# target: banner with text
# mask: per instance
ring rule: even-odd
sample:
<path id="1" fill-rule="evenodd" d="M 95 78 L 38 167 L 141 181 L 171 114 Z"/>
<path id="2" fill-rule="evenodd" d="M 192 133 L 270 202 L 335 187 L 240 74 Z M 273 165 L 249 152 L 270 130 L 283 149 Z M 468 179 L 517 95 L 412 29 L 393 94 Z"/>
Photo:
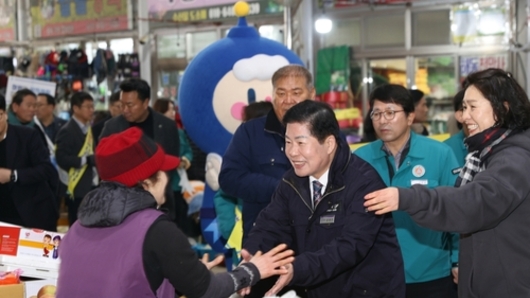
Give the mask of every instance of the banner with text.
<path id="1" fill-rule="evenodd" d="M 44 38 L 68 36 L 127 30 L 131 29 L 131 10 L 128 0 L 30 0 L 34 37 L 39 38 Z"/>
<path id="2" fill-rule="evenodd" d="M 5 1 L 0 1 L 0 41 L 11 41 L 15 40 L 15 19 L 14 17 L 16 13 L 16 4 L 14 0 L 9 0 Z"/>
<path id="3" fill-rule="evenodd" d="M 236 17 L 233 8 L 235 1 L 220 0 L 202 1 L 193 1 L 185 5 L 179 1 L 172 2 L 168 1 L 148 0 L 149 12 L 149 16 L 152 21 L 158 20 L 180 22 L 191 22 L 217 20 Z M 272 1 L 248 1 L 249 7 L 249 16 L 258 15 L 283 13 L 284 7 Z M 214 5 L 226 3 L 228 3 L 223 5 Z"/>
<path id="4" fill-rule="evenodd" d="M 32 91 L 36 94 L 42 93 L 49 94 L 55 97 L 56 91 L 56 83 L 47 81 L 38 80 L 25 78 L 13 76 L 9 76 L 8 79 L 5 96 L 7 106 L 11 103 L 13 94 L 22 89 L 28 89 Z"/>

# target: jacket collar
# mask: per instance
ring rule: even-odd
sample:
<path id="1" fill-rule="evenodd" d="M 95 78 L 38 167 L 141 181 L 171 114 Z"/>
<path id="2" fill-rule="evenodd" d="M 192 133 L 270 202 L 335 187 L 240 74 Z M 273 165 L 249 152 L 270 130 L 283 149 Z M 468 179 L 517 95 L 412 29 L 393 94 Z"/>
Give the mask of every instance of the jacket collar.
<path id="1" fill-rule="evenodd" d="M 406 157 L 422 158 L 426 155 L 423 147 L 414 145 L 417 143 L 418 139 L 424 137 L 419 135 L 412 131 L 410 133 L 410 141 L 409 150 Z M 387 154 L 382 148 L 384 143 L 379 139 L 369 144 L 372 154 L 373 158 L 376 159 L 385 158 Z"/>
<path id="2" fill-rule="evenodd" d="M 135 212 L 146 209 L 156 207 L 156 202 L 153 196 L 148 192 L 137 187 L 127 187 L 122 184 L 114 182 L 101 182 L 99 187 L 89 192 L 83 200 L 79 208 L 78 214 L 78 218 L 81 225 L 87 227 L 106 227 L 117 226 L 129 215 Z"/>
<path id="3" fill-rule="evenodd" d="M 273 109 L 267 114 L 266 119 L 265 125 L 264 127 L 265 131 L 276 133 L 282 136 L 285 136 L 285 128 L 284 126 L 277 117 Z"/>

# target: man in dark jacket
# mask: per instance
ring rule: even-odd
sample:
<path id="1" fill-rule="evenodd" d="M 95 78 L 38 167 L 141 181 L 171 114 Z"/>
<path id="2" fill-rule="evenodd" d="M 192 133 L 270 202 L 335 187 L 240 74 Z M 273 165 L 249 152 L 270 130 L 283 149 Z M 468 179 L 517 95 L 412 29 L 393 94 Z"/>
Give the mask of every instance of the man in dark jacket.
<path id="1" fill-rule="evenodd" d="M 59 131 L 56 137 L 56 155 L 57 163 L 60 168 L 68 173 L 66 206 L 68 206 L 68 217 L 70 227 L 77 219 L 78 207 L 86 194 L 97 185 L 98 179 L 95 168 L 94 153 L 94 137 L 92 133 L 90 124 L 94 111 L 94 101 L 91 95 L 86 92 L 77 92 L 72 95 L 70 101 L 72 113 L 72 117 Z"/>
<path id="2" fill-rule="evenodd" d="M 258 251 L 267 251 L 279 243 L 286 243 L 295 251 L 296 257 L 292 265 L 288 265 L 288 274 L 282 275 L 266 296 L 274 295 L 286 285 L 305 287 L 309 297 L 405 297 L 404 269 L 400 250 L 397 240 L 392 216 L 378 216 L 363 209 L 364 195 L 385 185 L 373 167 L 351 153 L 348 144 L 341 138 L 338 124 L 333 111 L 327 104 L 313 101 L 304 101 L 292 107 L 285 115 L 283 121 L 286 126 L 286 139 L 285 152 L 293 168 L 286 173 L 273 195 L 271 203 L 261 212 L 244 246 L 243 256 L 247 258 Z"/>
<path id="3" fill-rule="evenodd" d="M 101 139 L 112 134 L 124 131 L 130 127 L 139 127 L 146 135 L 155 140 L 164 150 L 168 154 L 175 156 L 180 156 L 180 145 L 178 129 L 174 121 L 155 111 L 149 107 L 151 89 L 149 85 L 146 81 L 139 79 L 130 79 L 120 83 L 120 100 L 122 107 L 122 114 L 107 121 L 105 124 L 100 136 L 94 136 Z M 175 200 L 170 183 L 166 190 L 166 203 L 162 206 L 169 211 L 169 216 L 175 220 Z"/>
<path id="4" fill-rule="evenodd" d="M 0 221 L 24 226 L 52 231 L 56 231 L 56 225 L 59 215 L 55 193 L 58 183 L 58 175 L 50 161 L 48 152 L 37 130 L 29 127 L 8 124 L 8 117 L 5 98 L 0 94 Z"/>
<path id="5" fill-rule="evenodd" d="M 272 77 L 273 97 L 273 110 L 269 112 L 267 116 L 251 120 L 244 123 L 237 129 L 224 155 L 219 180 L 221 189 L 228 194 L 243 200 L 243 243 L 248 235 L 259 213 L 270 202 L 272 194 L 278 185 L 283 175 L 291 166 L 284 153 L 285 139 L 284 141 L 285 127 L 281 122 L 285 112 L 295 104 L 308 99 L 314 99 L 315 93 L 312 80 L 312 76 L 307 69 L 299 65 L 287 65 L 277 70 Z"/>

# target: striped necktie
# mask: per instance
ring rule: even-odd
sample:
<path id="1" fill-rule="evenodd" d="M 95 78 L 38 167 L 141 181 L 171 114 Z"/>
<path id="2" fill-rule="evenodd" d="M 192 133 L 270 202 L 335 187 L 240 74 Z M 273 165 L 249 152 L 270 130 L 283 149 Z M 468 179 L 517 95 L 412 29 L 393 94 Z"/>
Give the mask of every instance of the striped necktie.
<path id="1" fill-rule="evenodd" d="M 321 191 L 323 186 L 319 181 L 315 180 L 313 182 L 313 198 L 314 206 L 316 207 L 322 198 L 322 194 Z"/>

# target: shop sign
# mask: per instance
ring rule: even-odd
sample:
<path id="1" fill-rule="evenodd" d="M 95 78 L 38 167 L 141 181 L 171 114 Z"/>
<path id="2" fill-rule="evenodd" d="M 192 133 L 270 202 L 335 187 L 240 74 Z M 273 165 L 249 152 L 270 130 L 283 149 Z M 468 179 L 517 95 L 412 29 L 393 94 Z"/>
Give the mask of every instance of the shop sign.
<path id="1" fill-rule="evenodd" d="M 128 0 L 30 0 L 33 29 L 34 38 L 46 38 L 89 34 L 118 31 L 131 29 L 131 14 Z"/>
<path id="2" fill-rule="evenodd" d="M 0 4 L 0 41 L 11 41 L 15 40 L 15 19 L 14 21 L 16 3 L 12 0 L 8 1 L 1 1 Z"/>
<path id="3" fill-rule="evenodd" d="M 490 68 L 497 68 L 501 69 L 506 70 L 507 66 L 507 55 L 503 54 L 497 55 L 490 55 L 465 57 L 461 57 L 460 62 L 460 76 L 465 77 L 471 73 L 483 70 Z"/>
<path id="4" fill-rule="evenodd" d="M 149 0 L 149 15 L 152 20 L 161 20 L 179 22 L 192 22 L 217 20 L 236 17 L 233 7 L 233 1 L 224 1 L 231 4 L 212 6 L 210 4 L 217 2 L 223 2 L 222 0 L 216 1 L 194 1 L 195 5 L 196 5 L 194 9 L 189 9 L 190 6 L 170 4 L 165 1 Z M 282 13 L 284 7 L 271 1 L 248 1 L 249 7 L 249 16 L 257 15 Z M 197 2 L 202 3 L 202 2 L 207 3 L 208 6 L 199 7 Z M 188 9 L 181 9 L 187 7 Z"/>
<path id="5" fill-rule="evenodd" d="M 7 83 L 5 97 L 6 101 L 6 105 L 10 104 L 13 94 L 22 89 L 28 89 L 32 91 L 36 94 L 42 93 L 49 94 L 55 97 L 56 89 L 56 82 L 51 82 L 39 80 L 24 78 L 13 76 L 9 76 Z"/>

